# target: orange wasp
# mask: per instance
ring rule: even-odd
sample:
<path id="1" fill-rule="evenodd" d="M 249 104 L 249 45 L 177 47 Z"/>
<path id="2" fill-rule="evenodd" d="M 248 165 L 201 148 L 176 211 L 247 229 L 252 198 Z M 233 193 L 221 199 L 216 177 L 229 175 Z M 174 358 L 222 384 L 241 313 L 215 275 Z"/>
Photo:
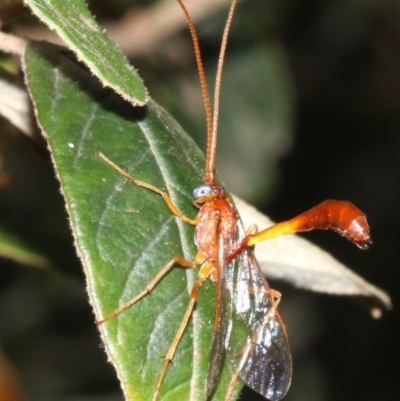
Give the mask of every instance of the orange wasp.
<path id="1" fill-rule="evenodd" d="M 206 112 L 207 124 L 207 149 L 205 173 L 203 184 L 193 190 L 193 203 L 199 210 L 198 216 L 193 219 L 181 213 L 167 193 L 150 184 L 134 178 L 101 153 L 100 157 L 126 178 L 136 184 L 160 195 L 173 214 L 185 222 L 195 226 L 194 239 L 198 250 L 194 260 L 188 260 L 178 255 L 171 258 L 144 290 L 131 300 L 100 320 L 98 325 L 108 321 L 133 305 L 152 291 L 159 281 L 176 265 L 187 268 L 200 267 L 197 279 L 192 288 L 189 303 L 180 325 L 167 353 L 156 384 L 152 399 L 156 400 L 170 364 L 197 302 L 199 289 L 208 278 L 215 283 L 216 296 L 213 333 L 208 371 L 205 387 L 205 399 L 209 399 L 216 388 L 224 361 L 228 359 L 233 363 L 234 371 L 226 396 L 227 401 L 231 399 L 236 380 L 240 376 L 247 385 L 270 400 L 275 401 L 284 397 L 290 385 L 292 370 L 291 356 L 285 328 L 277 309 L 281 295 L 269 287 L 253 253 L 253 247 L 258 243 L 278 236 L 315 229 L 333 229 L 363 248 L 370 242 L 369 229 L 365 215 L 349 202 L 328 200 L 293 219 L 258 232 L 254 229 L 245 232 L 238 214 L 227 192 L 215 179 L 215 158 L 220 85 L 222 69 L 228 34 L 237 0 L 232 1 L 223 35 L 216 77 L 213 114 L 210 103 L 197 35 L 192 20 L 182 0 L 177 0 L 185 15 L 192 36 Z M 236 335 L 241 329 L 243 334 Z"/>

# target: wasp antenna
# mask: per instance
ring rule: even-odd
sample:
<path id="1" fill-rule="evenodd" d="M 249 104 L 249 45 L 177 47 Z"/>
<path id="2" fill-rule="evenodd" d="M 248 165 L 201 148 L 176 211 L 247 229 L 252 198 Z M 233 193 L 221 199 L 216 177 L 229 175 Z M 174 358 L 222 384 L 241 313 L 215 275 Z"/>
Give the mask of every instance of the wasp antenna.
<path id="1" fill-rule="evenodd" d="M 215 83 L 214 96 L 213 118 L 212 125 L 212 133 L 208 136 L 206 170 L 205 182 L 212 184 L 215 180 L 215 164 L 218 120 L 219 110 L 220 91 L 222 72 L 226 49 L 228 36 L 237 0 L 233 0 L 230 7 L 222 38 Z"/>
<path id="2" fill-rule="evenodd" d="M 209 139 L 213 132 L 212 124 L 212 115 L 210 101 L 203 65 L 199 43 L 198 37 L 195 28 L 194 24 L 190 15 L 187 9 L 182 0 L 177 0 L 185 16 L 191 35 L 194 47 L 195 56 L 199 75 L 200 81 L 204 104 L 206 116 L 207 126 L 207 136 Z"/>

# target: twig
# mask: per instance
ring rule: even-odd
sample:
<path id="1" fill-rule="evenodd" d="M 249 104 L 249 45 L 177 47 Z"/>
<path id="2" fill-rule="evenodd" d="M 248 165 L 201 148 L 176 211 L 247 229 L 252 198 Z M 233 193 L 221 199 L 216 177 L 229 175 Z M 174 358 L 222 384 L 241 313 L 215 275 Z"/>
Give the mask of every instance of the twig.
<path id="1" fill-rule="evenodd" d="M 31 117 L 30 101 L 26 90 L 21 88 L 20 87 L 0 78 L 0 91 L 1 95 L 0 100 L 0 114 L 29 137 L 33 138 L 34 134 L 33 125 Z"/>
<path id="2" fill-rule="evenodd" d="M 123 18 L 117 21 L 101 21 L 101 23 L 106 29 L 107 33 L 119 46 L 122 52 L 129 56 L 135 56 L 153 51 L 164 40 L 186 26 L 186 22 L 182 15 L 181 9 L 177 5 L 175 0 L 161 0 L 152 6 L 145 9 L 132 8 L 126 12 Z M 191 14 L 192 18 L 195 22 L 201 21 L 229 4 L 231 0 L 186 0 L 185 3 Z M 35 28 L 20 25 L 15 27 L 14 31 L 16 34 L 38 40 L 46 40 L 55 43 L 62 43 L 58 36 L 43 26 Z"/>
<path id="3" fill-rule="evenodd" d="M 23 53 L 26 45 L 27 44 L 27 40 L 21 38 L 10 34 L 6 34 L 6 33 L 0 31 L 0 50 L 7 53 L 10 53 L 22 56 Z"/>
<path id="4" fill-rule="evenodd" d="M 108 24 L 104 24 L 109 35 L 120 47 L 123 52 L 129 56 L 141 54 L 150 52 L 168 37 L 174 34 L 181 29 L 187 26 L 186 21 L 183 17 L 181 10 L 177 5 L 175 0 L 162 0 L 151 7 L 138 13 L 137 10 L 132 10 L 126 14 L 124 18 L 116 23 Z M 186 0 L 185 4 L 190 12 L 193 21 L 198 22 L 206 18 L 229 4 L 231 0 Z"/>

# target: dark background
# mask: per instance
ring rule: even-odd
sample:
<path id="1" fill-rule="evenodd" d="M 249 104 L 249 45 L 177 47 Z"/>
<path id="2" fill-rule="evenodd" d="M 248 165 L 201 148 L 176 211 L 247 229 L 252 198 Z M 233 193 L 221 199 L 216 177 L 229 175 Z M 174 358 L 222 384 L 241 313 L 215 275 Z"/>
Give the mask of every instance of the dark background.
<path id="1" fill-rule="evenodd" d="M 318 232 L 307 236 L 372 283 L 386 290 L 392 297 L 394 308 L 377 321 L 351 299 L 298 291 L 279 283 L 272 284 L 283 293 L 282 309 L 291 340 L 294 363 L 293 385 L 286 399 L 290 401 L 361 400 L 368 401 L 397 400 L 399 396 L 399 313 L 398 226 L 400 219 L 400 67 L 400 6 L 398 2 L 383 0 L 356 1 L 286 0 L 277 1 L 249 0 L 239 5 L 232 29 L 222 87 L 219 162 L 224 179 L 232 190 L 256 205 L 275 220 L 286 219 L 327 198 L 350 199 L 368 214 L 374 245 L 364 253 L 332 233 Z M 33 144 L 1 119 L 1 152 L 5 172 L 11 177 L 11 185 L 0 192 L 0 217 L 2 226 L 9 228 L 43 253 L 57 269 L 50 272 L 21 266 L 5 259 L 0 262 L 0 339 L 3 351 L 17 373 L 27 400 L 122 400 L 112 367 L 106 361 L 86 298 L 82 273 L 73 248 L 61 197 L 45 153 L 41 147 Z M 156 46 L 149 54 L 132 57 L 156 100 L 175 115 L 178 120 L 203 143 L 205 125 L 188 33 L 181 31 Z M 208 76 L 212 77 L 218 53 L 220 33 L 226 13 L 225 8 L 198 24 Z M 119 21 L 132 6 L 135 10 L 139 2 L 128 1 L 108 2 L 99 1 L 90 3 L 101 22 Z M 37 29 L 36 20 L 28 18 L 12 24 Z M 241 399 L 256 400 L 256 395 L 246 391 Z M 260 136 L 252 137 L 254 129 Z"/>

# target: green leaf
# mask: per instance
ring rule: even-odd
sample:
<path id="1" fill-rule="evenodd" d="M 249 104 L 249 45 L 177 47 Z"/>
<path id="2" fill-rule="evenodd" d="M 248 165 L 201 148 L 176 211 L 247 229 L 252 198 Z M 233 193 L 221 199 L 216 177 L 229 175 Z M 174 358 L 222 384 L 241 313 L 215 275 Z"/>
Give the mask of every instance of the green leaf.
<path id="1" fill-rule="evenodd" d="M 36 251 L 19 239 L 5 230 L 0 227 L 0 256 L 13 260 L 19 263 L 35 267 L 44 268 L 48 268 L 50 265 L 49 261 L 42 255 Z"/>
<path id="2" fill-rule="evenodd" d="M 25 0 L 25 2 L 37 16 L 59 35 L 77 55 L 78 59 L 83 61 L 105 86 L 111 87 L 126 100 L 135 105 L 144 105 L 148 99 L 147 90 L 137 72 L 122 54 L 115 43 L 109 38 L 98 24 L 91 14 L 83 0 Z"/>
<path id="3" fill-rule="evenodd" d="M 97 152 L 102 152 L 129 173 L 168 192 L 181 211 L 192 218 L 198 213 L 191 203 L 191 191 L 202 182 L 204 158 L 193 142 L 164 110 L 152 101 L 144 108 L 134 108 L 111 91 L 106 89 L 72 58 L 69 51 L 52 45 L 31 43 L 27 48 L 24 57 L 26 80 L 33 100 L 38 121 L 49 144 L 69 212 L 78 252 L 82 260 L 87 278 L 89 296 L 98 320 L 137 295 L 175 254 L 192 260 L 196 252 L 193 240 L 193 227 L 174 217 L 158 195 L 128 181 L 99 157 Z M 192 285 L 199 269 L 185 269 L 176 267 L 156 286 L 152 293 L 114 319 L 100 326 L 107 352 L 117 371 L 127 400 L 150 400 L 166 353 L 177 330 L 187 306 Z M 214 312 L 214 284 L 207 281 L 200 290 L 197 307 L 180 343 L 161 389 L 159 400 L 203 400 L 211 339 L 211 330 Z M 231 376 L 230 367 L 226 364 L 213 401 L 223 399 Z"/>

